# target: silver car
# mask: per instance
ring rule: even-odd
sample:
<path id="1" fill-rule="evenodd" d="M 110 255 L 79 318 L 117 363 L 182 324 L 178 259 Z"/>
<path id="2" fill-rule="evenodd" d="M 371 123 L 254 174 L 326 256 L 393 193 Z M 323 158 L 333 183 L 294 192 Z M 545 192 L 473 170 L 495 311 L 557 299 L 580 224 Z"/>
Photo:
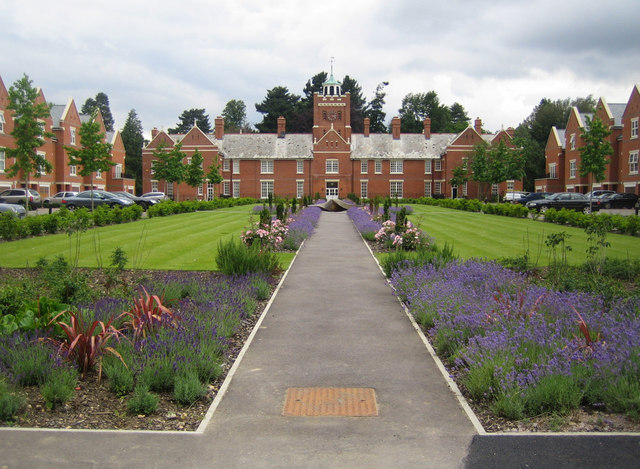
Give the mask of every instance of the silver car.
<path id="1" fill-rule="evenodd" d="M 15 215 L 19 218 L 25 218 L 26 214 L 26 209 L 22 206 L 18 204 L 10 204 L 0 203 L 0 214 L 5 213 L 10 213 Z"/>
<path id="2" fill-rule="evenodd" d="M 43 202 L 43 207 L 47 208 L 50 207 L 58 207 L 62 205 L 62 199 L 76 196 L 79 193 L 75 191 L 61 191 L 50 197 L 45 198 Z"/>
<path id="3" fill-rule="evenodd" d="M 41 197 L 39 193 L 32 189 L 28 189 L 28 195 L 23 187 L 18 189 L 9 189 L 0 193 L 0 203 L 25 205 L 25 199 L 28 198 L 29 209 L 32 210 L 41 206 Z"/>

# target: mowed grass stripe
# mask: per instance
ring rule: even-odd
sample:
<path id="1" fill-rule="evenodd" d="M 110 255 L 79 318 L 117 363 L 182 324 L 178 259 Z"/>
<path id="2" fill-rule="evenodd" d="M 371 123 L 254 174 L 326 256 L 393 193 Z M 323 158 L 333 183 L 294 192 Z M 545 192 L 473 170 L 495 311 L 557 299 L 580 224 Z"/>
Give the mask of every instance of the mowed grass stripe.
<path id="1" fill-rule="evenodd" d="M 410 217 L 413 223 L 420 224 L 421 229 L 437 240 L 437 244 L 442 247 L 446 241 L 452 245 L 456 254 L 464 259 L 474 257 L 492 259 L 520 256 L 529 248 L 531 258 L 540 265 L 548 264 L 549 249 L 543 244 L 551 233 L 565 232 L 570 236 L 566 243 L 572 249 L 567 254 L 568 261 L 573 264 L 585 262 L 587 249 L 590 244 L 583 229 L 546 223 L 530 219 L 520 219 L 427 206 L 413 205 L 414 212 Z M 624 259 L 640 257 L 640 238 L 613 233 L 609 233 L 606 240 L 612 245 L 606 249 L 607 256 Z"/>
<path id="2" fill-rule="evenodd" d="M 127 267 L 147 269 L 170 269 L 215 270 L 215 252 L 219 241 L 234 236 L 239 236 L 243 228 L 248 226 L 252 212 L 251 208 L 245 206 L 206 212 L 191 213 L 141 220 L 136 222 L 91 229 L 81 235 L 78 265 L 82 267 L 97 267 L 101 262 L 103 266 L 110 266 L 110 254 L 118 247 L 124 250 L 129 260 Z M 57 234 L 4 243 L 0 243 L 0 266 L 9 267 L 19 267 L 34 266 L 38 259 L 45 257 L 51 259 L 61 254 L 67 259 L 75 257 L 75 235 Z"/>

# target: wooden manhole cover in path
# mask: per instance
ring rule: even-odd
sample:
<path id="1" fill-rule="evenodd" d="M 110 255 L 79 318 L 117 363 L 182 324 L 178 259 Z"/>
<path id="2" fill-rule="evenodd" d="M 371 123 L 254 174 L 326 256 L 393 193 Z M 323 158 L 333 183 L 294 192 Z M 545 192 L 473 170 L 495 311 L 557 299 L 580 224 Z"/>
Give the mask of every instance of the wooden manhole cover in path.
<path id="1" fill-rule="evenodd" d="M 312 388 L 287 388 L 283 416 L 332 416 L 361 417 L 378 416 L 378 411 L 374 388 L 325 388 L 316 387 Z"/>

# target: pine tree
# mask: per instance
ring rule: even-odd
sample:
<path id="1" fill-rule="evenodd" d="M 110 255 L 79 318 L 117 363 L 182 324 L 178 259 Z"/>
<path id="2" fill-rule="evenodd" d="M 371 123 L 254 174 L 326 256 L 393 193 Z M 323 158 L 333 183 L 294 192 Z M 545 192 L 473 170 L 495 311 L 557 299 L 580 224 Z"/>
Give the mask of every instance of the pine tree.
<path id="1" fill-rule="evenodd" d="M 140 193 L 142 188 L 142 150 L 144 146 L 143 126 L 137 115 L 135 109 L 131 109 L 121 133 L 121 135 L 125 149 L 125 176 L 131 178 L 135 178 L 136 193 Z"/>

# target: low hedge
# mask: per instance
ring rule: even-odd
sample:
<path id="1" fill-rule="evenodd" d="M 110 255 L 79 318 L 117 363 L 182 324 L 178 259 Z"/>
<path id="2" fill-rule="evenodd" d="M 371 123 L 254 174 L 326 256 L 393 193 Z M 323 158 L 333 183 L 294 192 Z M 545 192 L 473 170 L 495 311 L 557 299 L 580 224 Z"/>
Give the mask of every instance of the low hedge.
<path id="1" fill-rule="evenodd" d="M 147 211 L 147 216 L 151 218 L 198 211 L 207 211 L 244 205 L 256 204 L 256 199 L 250 198 L 219 198 L 208 201 L 191 201 L 175 202 L 170 200 L 161 202 L 149 207 Z"/>
<path id="2" fill-rule="evenodd" d="M 555 209 L 548 209 L 544 215 L 544 221 L 548 223 L 552 223 L 577 227 L 586 228 L 596 223 L 600 223 L 604 225 L 608 231 L 615 231 L 633 236 L 640 232 L 640 216 L 634 215 L 624 216 L 617 214 L 600 213 L 598 214 L 586 214 L 572 210 L 566 209 L 557 210 Z"/>

